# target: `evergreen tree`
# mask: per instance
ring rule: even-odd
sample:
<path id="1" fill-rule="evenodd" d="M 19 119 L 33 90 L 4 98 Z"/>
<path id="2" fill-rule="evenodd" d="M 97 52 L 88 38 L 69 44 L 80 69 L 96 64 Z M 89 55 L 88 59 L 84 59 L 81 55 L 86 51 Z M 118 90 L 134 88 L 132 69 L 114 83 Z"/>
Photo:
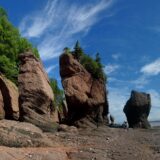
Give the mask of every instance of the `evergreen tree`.
<path id="1" fill-rule="evenodd" d="M 73 54 L 76 59 L 81 63 L 88 72 L 92 74 L 93 77 L 97 79 L 101 79 L 105 81 L 106 82 L 107 82 L 107 78 L 103 70 L 103 66 L 101 62 L 100 54 L 98 53 L 96 54 L 95 59 L 94 59 L 88 55 L 84 53 L 82 48 L 80 46 L 79 42 L 77 41 L 74 48 Z"/>
<path id="2" fill-rule="evenodd" d="M 95 61 L 100 64 L 101 62 L 100 54 L 98 53 L 96 53 L 96 56 Z"/>
<path id="3" fill-rule="evenodd" d="M 77 41 L 74 48 L 74 56 L 79 62 L 84 53 L 81 47 L 80 48 L 80 44 L 79 41 Z"/>

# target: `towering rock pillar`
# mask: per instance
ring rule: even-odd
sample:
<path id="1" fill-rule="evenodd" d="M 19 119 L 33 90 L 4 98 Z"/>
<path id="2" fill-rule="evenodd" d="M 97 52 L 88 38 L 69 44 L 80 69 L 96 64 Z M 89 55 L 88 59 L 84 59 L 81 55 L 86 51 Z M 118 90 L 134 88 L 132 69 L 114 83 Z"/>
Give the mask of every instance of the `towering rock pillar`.
<path id="1" fill-rule="evenodd" d="M 108 113 L 108 105 L 106 97 L 106 87 L 104 81 L 99 79 L 94 79 L 91 75 L 72 55 L 73 54 L 62 54 L 60 58 L 60 74 L 62 79 L 62 83 L 68 107 L 68 123 L 72 123 L 71 124 L 80 122 L 84 119 L 83 123 L 88 121 L 96 123 L 102 123 L 106 117 Z"/>
<path id="2" fill-rule="evenodd" d="M 126 115 L 129 126 L 129 127 L 134 128 L 149 128 L 150 126 L 150 125 L 147 119 L 149 115 L 151 107 L 151 99 L 149 94 L 137 92 L 138 91 L 133 91 L 132 90 L 131 95 L 130 99 L 127 102 L 123 110 Z"/>
<path id="3" fill-rule="evenodd" d="M 20 99 L 19 97 L 20 105 L 20 120 L 30 122 L 38 126 L 44 130 L 47 130 L 47 127 L 52 128 L 54 124 L 54 118 L 52 113 L 53 109 L 53 105 L 52 104 L 54 96 L 52 90 L 50 86 L 48 77 L 41 63 L 32 53 L 29 52 L 22 54 L 19 56 L 20 62 L 19 74 L 18 79 L 19 89 Z"/>

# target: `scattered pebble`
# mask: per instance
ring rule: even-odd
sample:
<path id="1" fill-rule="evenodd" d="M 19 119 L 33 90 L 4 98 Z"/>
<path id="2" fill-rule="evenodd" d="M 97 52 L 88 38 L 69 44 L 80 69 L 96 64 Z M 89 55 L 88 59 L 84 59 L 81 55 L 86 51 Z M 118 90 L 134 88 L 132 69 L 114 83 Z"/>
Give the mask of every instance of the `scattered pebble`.
<path id="1" fill-rule="evenodd" d="M 111 139 L 107 137 L 106 139 L 107 141 Z"/>
<path id="2" fill-rule="evenodd" d="M 27 157 L 32 158 L 34 156 L 30 153 L 26 154 Z"/>

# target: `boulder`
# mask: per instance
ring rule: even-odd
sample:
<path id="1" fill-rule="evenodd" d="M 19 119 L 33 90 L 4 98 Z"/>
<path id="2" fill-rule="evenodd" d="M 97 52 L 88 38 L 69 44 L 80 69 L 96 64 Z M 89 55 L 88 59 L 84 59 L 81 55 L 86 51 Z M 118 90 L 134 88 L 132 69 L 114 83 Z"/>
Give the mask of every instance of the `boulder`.
<path id="1" fill-rule="evenodd" d="M 44 130 L 49 130 L 46 128 L 51 128 L 54 126 L 53 121 L 54 123 L 54 118 L 53 109 L 54 111 L 53 105 L 53 101 L 54 97 L 47 74 L 46 73 L 43 68 L 43 66 L 39 59 L 36 58 L 32 53 L 28 52 L 22 54 L 21 53 L 19 57 L 20 61 L 19 74 L 18 78 L 19 90 L 20 97 L 19 95 L 20 109 L 20 120 L 32 123 Z"/>
<path id="2" fill-rule="evenodd" d="M 6 119 L 11 119 L 18 120 L 19 118 L 19 101 L 18 103 L 19 96 L 18 89 L 15 84 L 6 78 L 2 75 L 0 75 L 0 94 L 1 92 L 0 97 L 0 112 L 1 116 L 0 116 L 2 120 L 5 116 Z"/>
<path id="3" fill-rule="evenodd" d="M 133 91 L 132 90 L 131 95 L 130 99 L 127 102 L 123 110 L 126 115 L 128 123 L 130 128 L 150 128 L 150 125 L 147 119 L 149 115 L 151 107 L 151 101 L 150 94 L 143 93 L 135 91 Z"/>
<path id="4" fill-rule="evenodd" d="M 108 105 L 106 95 L 106 87 L 104 81 L 99 79 L 94 79 L 91 75 L 72 55 L 73 54 L 62 54 L 60 57 L 60 74 L 62 79 L 62 83 L 64 90 L 65 95 L 68 108 L 68 123 L 76 123 L 80 120 L 86 118 L 93 122 L 103 122 L 108 113 Z"/>
<path id="5" fill-rule="evenodd" d="M 10 120 L 1 120 L 0 125 L 0 146 L 16 147 L 38 147 L 55 146 L 55 145 L 54 141 L 53 144 L 50 139 L 47 136 L 41 129 L 37 127 L 32 124 L 25 122 L 21 122 Z"/>

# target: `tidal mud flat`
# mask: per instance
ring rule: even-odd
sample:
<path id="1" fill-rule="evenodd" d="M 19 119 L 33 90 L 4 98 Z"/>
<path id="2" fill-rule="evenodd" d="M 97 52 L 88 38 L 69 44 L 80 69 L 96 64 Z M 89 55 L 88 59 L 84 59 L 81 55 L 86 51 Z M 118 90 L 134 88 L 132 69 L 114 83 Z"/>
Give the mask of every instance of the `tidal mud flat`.
<path id="1" fill-rule="evenodd" d="M 159 127 L 152 128 L 147 130 L 143 129 L 131 129 L 113 128 L 99 127 L 99 128 L 83 130 L 77 137 L 70 137 L 72 142 L 76 142 L 72 144 L 75 144 L 77 141 L 78 152 L 71 152 L 70 154 L 70 158 L 76 160 L 89 160 L 87 159 L 96 160 L 152 160 L 159 160 L 160 158 L 160 131 Z"/>
<path id="2" fill-rule="evenodd" d="M 151 129 L 132 129 L 114 128 L 110 128 L 105 126 L 95 127 L 76 130 L 76 128 L 69 128 L 65 130 L 53 133 L 44 133 L 48 138 L 54 145 L 51 147 L 28 147 L 18 148 L 0 147 L 0 151 L 1 155 L 0 160 L 2 159 L 9 160 L 13 159 L 13 160 L 17 159 L 32 160 L 44 159 L 51 160 L 160 160 L 160 131 L 159 127 L 155 127 Z"/>

